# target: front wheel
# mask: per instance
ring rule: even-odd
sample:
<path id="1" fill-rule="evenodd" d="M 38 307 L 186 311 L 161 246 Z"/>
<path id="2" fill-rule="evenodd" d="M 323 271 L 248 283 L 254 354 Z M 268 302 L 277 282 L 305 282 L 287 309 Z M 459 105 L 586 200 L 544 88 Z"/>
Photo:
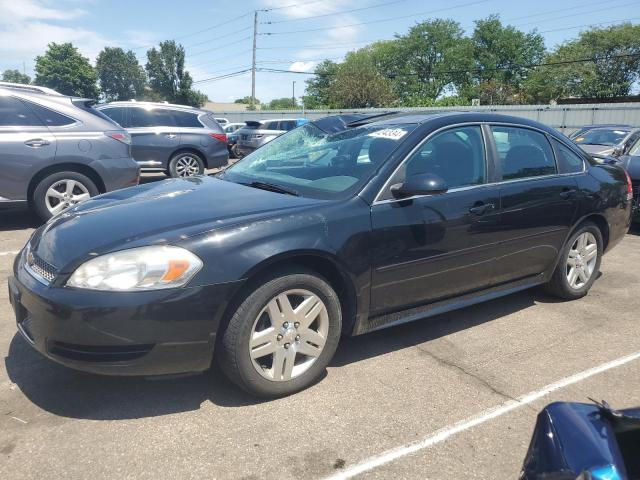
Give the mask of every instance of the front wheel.
<path id="1" fill-rule="evenodd" d="M 341 329 L 341 310 L 337 294 L 324 279 L 314 273 L 302 271 L 272 276 L 246 296 L 231 318 L 219 344 L 218 359 L 223 371 L 232 381 L 251 394 L 263 397 L 279 397 L 294 393 L 307 387 L 319 378 L 333 356 L 338 345 Z"/>
<path id="2" fill-rule="evenodd" d="M 548 292 L 563 299 L 577 299 L 586 295 L 598 276 L 603 250 L 603 243 L 601 231 L 595 224 L 588 222 L 579 227 L 567 241 L 558 264 L 551 280 L 547 285 Z"/>

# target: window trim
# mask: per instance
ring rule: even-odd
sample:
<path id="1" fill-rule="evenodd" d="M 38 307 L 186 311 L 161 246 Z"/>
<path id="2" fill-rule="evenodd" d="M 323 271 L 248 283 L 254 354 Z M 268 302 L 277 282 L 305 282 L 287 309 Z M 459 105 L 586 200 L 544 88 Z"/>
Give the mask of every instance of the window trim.
<path id="1" fill-rule="evenodd" d="M 462 187 L 451 189 L 441 195 L 467 190 L 520 182 L 534 181 L 547 178 L 583 175 L 587 169 L 584 154 L 578 154 L 583 161 L 583 168 L 581 172 L 563 173 L 558 173 L 556 154 L 551 141 L 547 138 L 551 146 L 556 164 L 556 173 L 548 175 L 515 179 L 502 180 L 502 173 L 497 164 L 497 150 L 490 129 L 492 125 L 526 128 L 536 131 L 548 137 L 554 138 L 578 155 L 567 143 L 543 130 L 534 126 L 506 122 L 476 121 L 470 121 L 443 126 L 433 131 L 414 146 L 393 171 L 374 197 L 372 206 L 403 201 L 408 201 L 431 196 L 433 195 L 415 195 L 410 197 L 398 199 L 394 198 L 386 199 L 380 199 L 383 193 L 390 187 L 390 183 L 398 171 L 404 164 L 420 147 L 438 133 L 451 128 L 466 126 L 481 125 L 485 147 L 485 152 L 487 156 L 487 169 L 491 161 L 488 179 L 492 178 L 491 173 L 499 173 L 497 177 L 501 180 L 492 181 L 482 184 Z"/>

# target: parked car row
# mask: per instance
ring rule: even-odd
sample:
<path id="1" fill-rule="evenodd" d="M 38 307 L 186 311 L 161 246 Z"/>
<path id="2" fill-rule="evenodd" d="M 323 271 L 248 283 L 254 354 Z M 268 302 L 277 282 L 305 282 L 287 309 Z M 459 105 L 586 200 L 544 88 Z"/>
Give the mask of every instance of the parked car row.
<path id="1" fill-rule="evenodd" d="M 640 128 L 622 124 L 614 125 L 593 125 L 584 127 L 573 133 L 570 137 L 575 143 L 594 158 L 601 161 L 616 162 L 624 167 L 631 179 L 633 190 L 633 220 L 640 223 Z"/>

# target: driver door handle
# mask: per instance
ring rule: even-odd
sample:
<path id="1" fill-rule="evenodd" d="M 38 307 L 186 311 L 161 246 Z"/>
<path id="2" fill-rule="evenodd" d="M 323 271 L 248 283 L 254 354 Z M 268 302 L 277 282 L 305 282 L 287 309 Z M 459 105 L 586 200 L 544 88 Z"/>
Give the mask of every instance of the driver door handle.
<path id="1" fill-rule="evenodd" d="M 489 211 L 493 210 L 496 206 L 492 203 L 488 203 L 486 204 L 481 202 L 477 202 L 473 207 L 469 208 L 469 212 L 475 215 L 482 215 Z"/>
<path id="2" fill-rule="evenodd" d="M 177 134 L 173 133 L 167 133 L 166 136 L 166 138 L 171 139 L 173 139 L 177 137 Z"/>
<path id="3" fill-rule="evenodd" d="M 43 139 L 37 138 L 35 139 L 31 139 L 24 142 L 24 144 L 28 146 L 33 148 L 37 148 L 49 145 L 51 143 L 48 141 Z"/>

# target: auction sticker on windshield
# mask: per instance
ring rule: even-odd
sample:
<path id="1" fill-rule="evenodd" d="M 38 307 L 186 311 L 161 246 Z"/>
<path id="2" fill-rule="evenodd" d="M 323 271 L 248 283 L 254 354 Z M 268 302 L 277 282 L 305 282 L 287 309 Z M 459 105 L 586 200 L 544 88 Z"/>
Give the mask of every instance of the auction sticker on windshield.
<path id="1" fill-rule="evenodd" d="M 398 140 L 408 133 L 404 130 L 399 128 L 393 129 L 385 129 L 369 133 L 368 136 L 380 138 L 392 139 L 393 140 Z"/>

